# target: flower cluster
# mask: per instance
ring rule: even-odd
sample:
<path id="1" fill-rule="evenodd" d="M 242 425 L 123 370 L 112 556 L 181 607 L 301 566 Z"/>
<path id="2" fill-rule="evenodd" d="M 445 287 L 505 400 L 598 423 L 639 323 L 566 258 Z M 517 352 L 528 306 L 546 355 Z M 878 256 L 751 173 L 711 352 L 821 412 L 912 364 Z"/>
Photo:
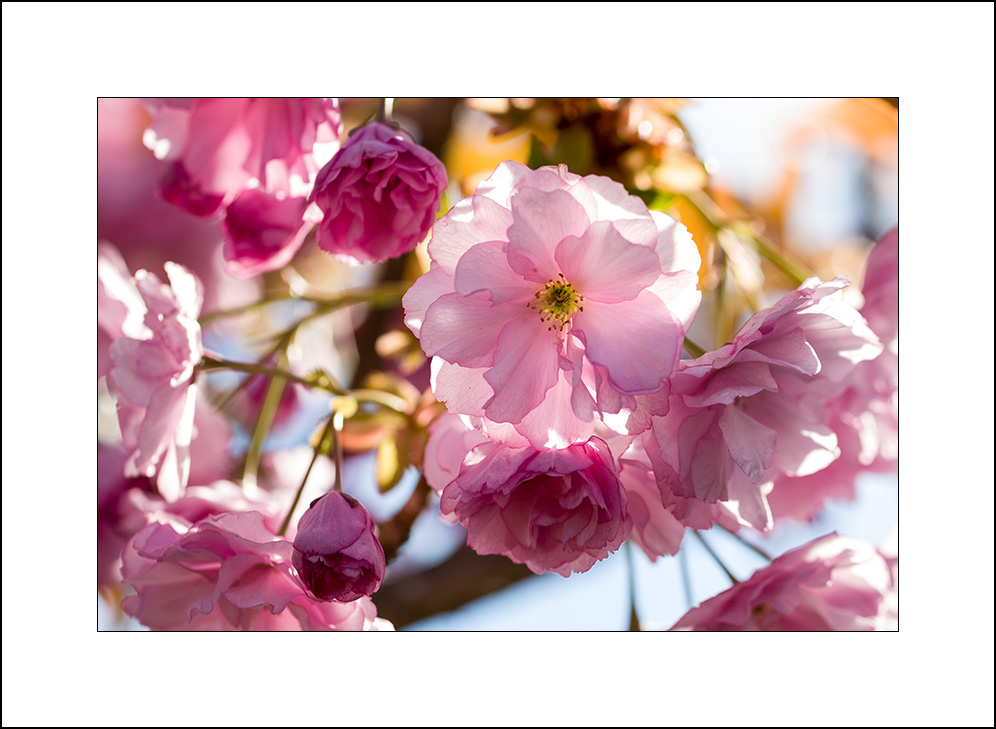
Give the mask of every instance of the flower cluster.
<path id="1" fill-rule="evenodd" d="M 536 573 L 582 574 L 632 540 L 651 560 L 678 554 L 688 529 L 769 532 L 785 519 L 813 520 L 830 498 L 852 497 L 859 472 L 894 469 L 898 459 L 898 227 L 885 234 L 871 253 L 860 293 L 843 277 L 821 279 L 768 251 L 771 262 L 794 281 L 772 295 L 753 289 L 738 311 L 715 281 L 745 283 L 742 268 L 726 279 L 749 225 L 714 219 L 697 206 L 705 174 L 674 113 L 681 106 L 630 100 L 546 101 L 505 121 L 543 132 L 530 159 L 587 157 L 582 138 L 605 147 L 585 176 L 561 163 L 533 168 L 512 160 L 491 163 L 474 191 L 439 214 L 445 190 L 474 189 L 430 152 L 453 140 L 401 130 L 383 102 L 378 113 L 331 99 L 146 99 L 154 115 L 143 141 L 162 163 L 155 191 L 168 211 L 210 218 L 219 245 L 195 259 L 133 259 L 136 243 L 98 242 L 98 588 L 126 614 L 155 630 L 385 630 L 394 627 L 374 607 L 379 589 L 399 576 L 392 566 L 430 508 L 467 538 L 465 543 L 480 555 L 502 555 Z M 862 630 L 894 627 L 897 556 L 832 533 L 775 559 L 734 586 L 686 613 L 675 630 Z M 660 187 L 676 175 L 663 169 L 677 144 L 698 172 L 680 186 Z M 707 221 L 723 255 L 698 238 L 697 218 Z M 308 243 L 328 253 L 321 265 L 297 253 Z M 343 119 L 367 119 L 344 135 Z M 551 108 L 560 114 L 554 127 L 542 122 Z M 360 266 L 403 257 L 397 266 Z"/>
<path id="2" fill-rule="evenodd" d="M 749 320 L 729 344 L 692 360 L 679 360 L 684 338 L 701 298 L 696 286 L 699 258 L 686 229 L 673 219 L 650 210 L 616 183 L 601 177 L 580 177 L 560 168 L 533 169 L 506 163 L 436 224 L 429 251 L 433 265 L 405 296 L 406 321 L 432 359 L 433 391 L 449 410 L 478 429 L 484 442 L 466 450 L 450 424 L 433 435 L 435 449 L 466 453 L 461 465 L 436 476 L 443 511 L 469 527 L 468 543 L 482 553 L 500 552 L 536 571 L 583 571 L 618 547 L 636 523 L 635 538 L 651 557 L 676 553 L 684 526 L 708 529 L 716 520 L 768 530 L 773 524 L 768 498 L 777 478 L 803 478 L 827 468 L 842 455 L 826 404 L 852 383 L 855 366 L 881 354 L 881 342 L 857 311 L 840 297 L 847 282 L 810 280 Z"/>

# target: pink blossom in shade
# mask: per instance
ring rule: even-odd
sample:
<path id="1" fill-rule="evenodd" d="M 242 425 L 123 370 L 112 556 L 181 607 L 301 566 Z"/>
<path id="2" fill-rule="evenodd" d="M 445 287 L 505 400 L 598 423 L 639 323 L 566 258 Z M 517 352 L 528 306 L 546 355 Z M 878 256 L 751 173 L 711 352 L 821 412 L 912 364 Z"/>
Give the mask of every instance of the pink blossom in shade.
<path id="1" fill-rule="evenodd" d="M 296 184 L 308 185 L 320 166 L 314 155 L 316 143 L 334 144 L 338 141 L 342 126 L 338 103 L 332 98 L 196 98 L 192 99 L 148 99 L 155 116 L 143 140 L 158 158 L 171 164 L 164 177 L 161 193 L 166 199 L 197 215 L 210 215 L 230 203 L 242 190 L 257 186 L 270 193 L 290 194 Z"/>
<path id="2" fill-rule="evenodd" d="M 631 525 L 626 513 L 626 495 L 620 483 L 611 455 L 603 440 L 593 437 L 588 442 L 557 450 L 538 451 L 529 447 L 514 448 L 491 442 L 480 445 L 467 455 L 456 479 L 442 490 L 440 511 L 445 518 L 461 522 L 468 530 L 468 545 L 480 554 L 504 554 L 515 562 L 525 564 L 535 573 L 554 572 L 566 577 L 573 572 L 584 572 L 619 547 L 629 537 Z"/>
<path id="3" fill-rule="evenodd" d="M 652 454 L 659 482 L 668 484 L 676 495 L 712 503 L 723 502 L 735 509 L 741 522 L 763 530 L 771 527 L 771 515 L 766 499 L 776 475 L 806 476 L 829 466 L 841 454 L 826 404 L 846 387 L 856 364 L 876 357 L 882 346 L 857 311 L 844 302 L 840 294 L 847 282 L 840 278 L 826 284 L 812 278 L 771 306 L 752 317 L 730 343 L 693 361 L 685 361 L 671 382 L 670 409 L 666 416 L 653 418 L 653 430 L 659 449 Z"/>
<path id="4" fill-rule="evenodd" d="M 376 609 L 367 597 L 350 603 L 320 602 L 308 594 L 291 567 L 292 543 L 274 536 L 264 525 L 262 516 L 255 512 L 234 512 L 208 517 L 188 526 L 178 523 L 150 523 L 138 532 L 124 551 L 122 572 L 124 581 L 137 592 L 123 601 L 123 610 L 154 630 L 376 630 L 390 629 L 390 623 L 376 618 Z"/>
<path id="5" fill-rule="evenodd" d="M 120 447 L 97 444 L 97 587 L 119 584 L 120 580 L 121 552 L 136 530 L 129 530 L 127 523 L 128 502 L 126 495 L 130 490 L 143 491 L 152 490 L 148 478 L 130 479 L 123 476 L 124 464 L 128 456 L 127 451 Z"/>
<path id="6" fill-rule="evenodd" d="M 512 446 L 563 447 L 588 440 L 601 416 L 637 409 L 637 397 L 660 392 L 677 366 L 683 338 L 701 300 L 696 286 L 699 255 L 687 230 L 673 219 L 649 209 L 617 183 L 599 176 L 579 177 L 563 167 L 533 170 L 515 162 L 503 162 L 473 195 L 461 201 L 435 224 L 428 249 L 432 262 L 430 270 L 416 281 L 404 299 L 406 322 L 432 360 L 432 391 L 452 412 L 474 417 L 488 436 Z"/>
<path id="7" fill-rule="evenodd" d="M 108 388 L 116 398 L 123 443 L 132 452 L 125 466 L 125 476 L 156 475 L 159 492 L 168 499 L 174 499 L 182 493 L 189 476 L 189 450 L 193 432 L 196 389 L 194 382 L 195 368 L 203 353 L 198 319 L 204 290 L 197 278 L 177 263 L 165 263 L 170 285 L 163 284 L 155 275 L 141 269 L 129 282 L 138 298 L 126 297 L 127 311 L 123 318 L 122 331 L 109 348 L 113 366 L 108 377 Z M 112 277 L 101 264 L 98 256 L 98 282 L 109 292 Z M 98 293 L 98 320 L 101 299 Z"/>
<path id="8" fill-rule="evenodd" d="M 246 278 L 270 271 L 277 270 L 288 264 L 300 248 L 316 219 L 307 219 L 306 212 L 308 205 L 305 197 L 280 197 L 258 188 L 242 191 L 226 209 L 223 227 L 225 242 L 223 250 L 228 273 L 238 278 Z"/>
<path id="9" fill-rule="evenodd" d="M 890 628 L 893 606 L 887 597 L 893 582 L 889 565 L 879 552 L 869 543 L 831 533 L 776 558 L 770 565 L 757 571 L 749 578 L 687 612 L 670 630 L 721 631 L 864 631 Z"/>
<path id="10" fill-rule="evenodd" d="M 445 167 L 431 152 L 417 144 L 405 131 L 374 121 L 354 131 L 336 155 L 318 174 L 310 200 L 317 203 L 324 216 L 317 232 L 318 246 L 346 263 L 380 262 L 409 252 L 427 236 L 440 206 L 440 196 L 448 185 Z"/>
<path id="11" fill-rule="evenodd" d="M 375 525 L 369 513 L 355 498 L 337 491 L 333 491 L 314 501 L 299 521 L 294 542 L 293 563 L 300 577 L 312 595 L 323 600 L 352 601 L 376 591 L 383 579 L 386 564 L 384 551 L 374 532 Z"/>

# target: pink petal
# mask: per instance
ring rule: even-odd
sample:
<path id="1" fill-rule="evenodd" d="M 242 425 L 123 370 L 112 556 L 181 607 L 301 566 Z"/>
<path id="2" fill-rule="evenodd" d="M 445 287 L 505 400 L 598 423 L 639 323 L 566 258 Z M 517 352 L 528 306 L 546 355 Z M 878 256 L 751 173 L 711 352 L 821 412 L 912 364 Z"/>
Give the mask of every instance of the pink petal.
<path id="1" fill-rule="evenodd" d="M 527 314 L 509 323 L 502 331 L 498 339 L 493 366 L 484 376 L 496 394 L 485 403 L 485 413 L 488 418 L 501 422 L 519 423 L 528 412 L 537 406 L 556 382 L 559 367 L 558 356 L 557 334 L 546 329 L 532 310 L 527 310 Z"/>
<path id="2" fill-rule="evenodd" d="M 771 465 L 775 454 L 776 432 L 753 419 L 737 405 L 733 404 L 724 408 L 719 420 L 719 426 L 722 431 L 727 446 L 731 455 L 753 484 L 759 483 L 765 470 Z"/>
<path id="3" fill-rule="evenodd" d="M 554 256 L 557 246 L 568 236 L 581 237 L 590 223 L 584 209 L 571 195 L 561 190 L 543 191 L 533 188 L 525 188 L 517 191 L 512 197 L 511 204 L 514 222 L 507 232 L 508 246 L 508 261 L 513 270 L 528 280 L 541 284 L 557 276 L 559 268 Z"/>
<path id="4" fill-rule="evenodd" d="M 452 293 L 441 297 L 428 308 L 421 330 L 421 345 L 427 356 L 438 356 L 448 361 L 472 368 L 491 364 L 495 357 L 496 344 L 504 326 L 527 319 L 539 324 L 538 317 L 534 311 L 511 303 L 497 306 L 493 305 L 488 294 L 482 292 L 468 296 Z"/>
<path id="5" fill-rule="evenodd" d="M 634 244 L 620 235 L 611 222 L 599 221 L 590 225 L 582 237 L 567 237 L 556 248 L 555 257 L 559 269 L 584 298 L 593 302 L 616 303 L 633 299 L 659 277 L 661 273 L 657 255 L 652 249 Z"/>
<path id="6" fill-rule="evenodd" d="M 511 211 L 485 196 L 479 194 L 475 194 L 460 201 L 435 223 L 428 247 L 428 251 L 433 261 L 441 266 L 448 274 L 453 275 L 460 257 L 474 246 L 483 242 L 507 240 L 506 233 L 514 220 Z"/>
<path id="7" fill-rule="evenodd" d="M 675 369 L 683 342 L 683 331 L 674 321 L 666 305 L 650 292 L 644 291 L 631 301 L 625 301 L 617 304 L 595 303 L 574 315 L 572 333 L 583 339 L 589 360 L 605 367 L 613 387 L 626 394 L 645 394 L 658 390 Z"/>
<path id="8" fill-rule="evenodd" d="M 518 303 L 533 303 L 537 285 L 525 280 L 510 268 L 503 244 L 499 242 L 485 242 L 477 245 L 464 253 L 457 266 L 454 282 L 456 292 L 463 295 L 468 295 L 481 291 L 489 292 L 494 303 L 498 305 L 514 299 Z"/>

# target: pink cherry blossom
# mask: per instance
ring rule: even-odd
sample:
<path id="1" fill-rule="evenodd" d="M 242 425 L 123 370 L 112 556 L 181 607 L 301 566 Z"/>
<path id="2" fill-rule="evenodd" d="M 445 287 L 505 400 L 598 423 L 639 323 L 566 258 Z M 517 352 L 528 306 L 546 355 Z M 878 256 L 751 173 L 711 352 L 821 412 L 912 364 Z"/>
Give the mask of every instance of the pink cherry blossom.
<path id="1" fill-rule="evenodd" d="M 440 196 L 447 186 L 447 174 L 444 166 L 431 152 L 417 144 L 405 131 L 374 121 L 353 132 L 333 159 L 319 172 L 311 197 L 325 214 L 317 232 L 319 246 L 341 260 L 351 263 L 379 262 L 407 253 L 426 237 L 439 210 Z"/>
<path id="2" fill-rule="evenodd" d="M 700 258 L 687 230 L 673 219 L 649 209 L 617 183 L 599 176 L 579 177 L 563 167 L 532 170 L 515 162 L 503 162 L 473 195 L 456 204 L 434 227 L 429 249 L 433 265 L 412 287 L 404 299 L 406 322 L 432 360 L 433 391 L 450 411 L 478 418 L 488 436 L 513 446 L 562 447 L 587 440 L 602 414 L 636 409 L 636 396 L 660 392 L 677 366 L 684 335 L 698 307 L 700 295 L 696 287 Z"/>
<path id="3" fill-rule="evenodd" d="M 653 428 L 660 451 L 652 454 L 659 483 L 667 484 L 676 495 L 712 503 L 722 501 L 735 509 L 741 522 L 763 530 L 771 527 L 771 514 L 766 499 L 776 475 L 807 476 L 828 466 L 841 454 L 825 403 L 844 389 L 856 364 L 878 356 L 882 346 L 857 311 L 843 301 L 839 293 L 848 282 L 839 278 L 827 284 L 811 279 L 750 319 L 730 343 L 693 361 L 682 362 L 681 371 L 672 379 L 670 409 L 666 416 L 653 418 Z"/>
<path id="4" fill-rule="evenodd" d="M 878 551 L 868 543 L 832 533 L 778 557 L 768 566 L 758 570 L 747 580 L 737 584 L 686 613 L 670 630 L 721 631 L 864 631 L 891 628 L 893 607 L 888 595 L 893 583 L 890 566 Z"/>
<path id="5" fill-rule="evenodd" d="M 262 516 L 256 512 L 233 512 L 206 518 L 186 527 L 181 523 L 151 523 L 138 532 L 123 554 L 122 576 L 137 593 L 122 602 L 123 610 L 154 630 L 376 630 L 391 629 L 390 623 L 376 618 L 376 609 L 368 597 L 347 603 L 319 601 L 308 594 L 291 567 L 293 547 L 288 541 L 275 537 L 264 525 Z"/>
<path id="6" fill-rule="evenodd" d="M 444 517 L 461 523 L 468 528 L 468 544 L 480 554 L 502 554 L 538 573 L 552 571 L 566 577 L 573 572 L 584 572 L 619 547 L 629 535 L 631 526 L 626 514 L 626 498 L 607 447 L 601 439 L 593 437 L 588 442 L 557 450 L 538 451 L 530 447 L 513 448 L 492 442 L 482 443 L 466 455 L 456 478 L 442 490 L 441 511 Z"/>
<path id="7" fill-rule="evenodd" d="M 161 159 L 172 163 L 163 180 L 162 194 L 168 200 L 197 215 L 209 215 L 226 206 L 245 188 L 257 186 L 270 193 L 290 194 L 296 179 L 305 185 L 313 179 L 319 165 L 314 156 L 315 143 L 337 143 L 342 127 L 338 103 L 332 98 L 211 98 L 177 99 L 150 99 L 155 116 L 145 136 L 145 143 Z"/>
<path id="8" fill-rule="evenodd" d="M 117 400 L 119 422 L 124 444 L 132 452 L 124 467 L 127 477 L 158 475 L 157 484 L 165 498 L 174 499 L 181 494 L 188 480 L 190 464 L 189 449 L 193 433 L 196 388 L 194 381 L 195 368 L 203 353 L 198 317 L 203 297 L 200 281 L 182 266 L 167 262 L 165 267 L 170 283 L 165 286 L 154 274 L 141 270 L 126 281 L 106 246 L 98 249 L 98 321 L 103 315 L 105 326 L 119 326 L 120 336 L 114 337 L 110 349 L 113 366 L 108 377 L 108 387 Z M 101 306 L 102 296 L 107 306 Z"/>
<path id="9" fill-rule="evenodd" d="M 384 577 L 385 565 L 385 554 L 374 532 L 375 526 L 372 518 L 365 508 L 352 497 L 337 491 L 333 491 L 314 501 L 299 521 L 294 542 L 293 563 L 301 579 L 315 597 L 324 600 L 352 601 L 376 591 Z"/>

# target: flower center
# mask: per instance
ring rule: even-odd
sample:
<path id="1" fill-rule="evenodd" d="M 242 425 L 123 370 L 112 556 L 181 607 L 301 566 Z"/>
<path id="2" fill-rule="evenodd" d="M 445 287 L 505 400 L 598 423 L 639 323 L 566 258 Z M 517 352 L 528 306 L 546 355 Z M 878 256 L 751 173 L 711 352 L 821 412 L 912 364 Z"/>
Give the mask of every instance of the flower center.
<path id="1" fill-rule="evenodd" d="M 538 311 L 542 322 L 551 322 L 548 331 L 557 328 L 560 332 L 569 323 L 574 313 L 583 310 L 582 304 L 584 297 L 580 295 L 574 286 L 565 279 L 563 273 L 559 273 L 557 279 L 552 279 L 540 290 L 535 295 L 536 301 L 529 304 L 530 308 Z"/>

